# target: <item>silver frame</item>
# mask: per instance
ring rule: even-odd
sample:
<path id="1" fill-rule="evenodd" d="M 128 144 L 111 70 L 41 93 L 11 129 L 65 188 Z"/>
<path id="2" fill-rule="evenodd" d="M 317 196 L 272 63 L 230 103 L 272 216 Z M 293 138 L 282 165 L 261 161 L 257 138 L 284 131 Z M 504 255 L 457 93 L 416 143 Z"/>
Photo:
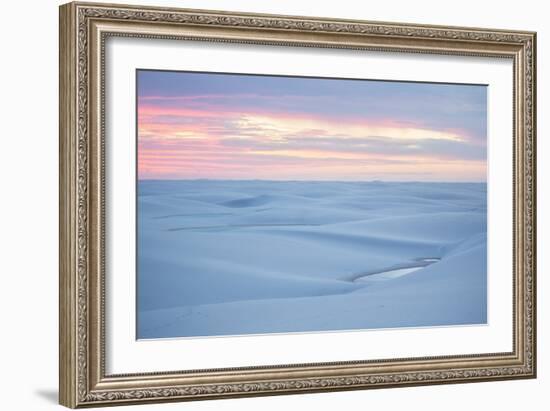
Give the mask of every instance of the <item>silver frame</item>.
<path id="1" fill-rule="evenodd" d="M 525 378 L 536 377 L 536 232 L 536 144 L 535 140 L 536 34 L 531 32 L 325 19 L 315 18 L 84 3 L 70 3 L 60 7 L 60 403 L 69 407 L 76 407 L 296 393 Z M 105 276 L 105 257 L 104 84 L 105 40 L 114 36 L 246 43 L 267 45 L 321 47 L 388 51 L 408 53 L 467 55 L 512 59 L 514 66 L 514 166 L 514 263 L 513 352 L 473 355 L 343 362 L 208 370 L 190 370 L 132 375 L 105 375 L 105 321 L 104 312 Z"/>

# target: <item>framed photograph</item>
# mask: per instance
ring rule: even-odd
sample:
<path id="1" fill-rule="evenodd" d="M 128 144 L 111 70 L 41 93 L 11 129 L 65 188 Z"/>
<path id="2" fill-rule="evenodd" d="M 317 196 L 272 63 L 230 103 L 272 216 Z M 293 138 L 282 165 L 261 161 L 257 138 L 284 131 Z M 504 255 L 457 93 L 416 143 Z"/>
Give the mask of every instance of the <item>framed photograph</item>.
<path id="1" fill-rule="evenodd" d="M 70 3 L 60 7 L 60 404 L 73 407 L 188 400 L 526 378 L 536 377 L 536 310 L 535 33 L 512 31 L 83 3 Z"/>

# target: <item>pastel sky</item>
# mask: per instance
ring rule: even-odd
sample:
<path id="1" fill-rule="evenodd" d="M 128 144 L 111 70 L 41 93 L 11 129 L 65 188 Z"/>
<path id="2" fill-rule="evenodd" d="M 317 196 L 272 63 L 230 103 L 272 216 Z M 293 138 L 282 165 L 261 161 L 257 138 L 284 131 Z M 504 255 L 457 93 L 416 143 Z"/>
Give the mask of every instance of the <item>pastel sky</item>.
<path id="1" fill-rule="evenodd" d="M 483 85 L 465 85 L 310 78 L 138 70 L 138 179 L 233 179 L 373 181 L 486 181 L 487 131 L 487 88 Z"/>

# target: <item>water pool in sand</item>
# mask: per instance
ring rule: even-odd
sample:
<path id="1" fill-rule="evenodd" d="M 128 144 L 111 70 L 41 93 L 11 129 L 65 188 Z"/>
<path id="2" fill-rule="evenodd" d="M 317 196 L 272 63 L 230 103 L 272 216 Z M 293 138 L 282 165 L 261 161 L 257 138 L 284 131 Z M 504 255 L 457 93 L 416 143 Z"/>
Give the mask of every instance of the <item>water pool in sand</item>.
<path id="1" fill-rule="evenodd" d="M 439 258 L 422 258 L 424 259 L 419 259 L 417 264 L 422 264 L 408 267 L 404 267 L 363 275 L 354 279 L 353 281 L 359 283 L 366 283 L 374 281 L 380 281 L 389 280 L 401 277 L 412 273 L 422 269 L 440 260 Z"/>

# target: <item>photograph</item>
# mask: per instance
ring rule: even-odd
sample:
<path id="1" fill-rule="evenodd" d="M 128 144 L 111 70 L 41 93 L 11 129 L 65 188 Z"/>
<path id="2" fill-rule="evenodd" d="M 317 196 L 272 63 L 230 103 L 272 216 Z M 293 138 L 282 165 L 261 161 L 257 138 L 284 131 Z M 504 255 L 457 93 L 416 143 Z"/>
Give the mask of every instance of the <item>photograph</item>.
<path id="1" fill-rule="evenodd" d="M 487 325 L 487 84 L 470 84 L 289 76 L 252 73 L 227 73 L 136 69 L 137 154 L 136 211 L 136 334 L 138 339 L 229 336 L 288 333 L 353 331 L 405 327 Z"/>

